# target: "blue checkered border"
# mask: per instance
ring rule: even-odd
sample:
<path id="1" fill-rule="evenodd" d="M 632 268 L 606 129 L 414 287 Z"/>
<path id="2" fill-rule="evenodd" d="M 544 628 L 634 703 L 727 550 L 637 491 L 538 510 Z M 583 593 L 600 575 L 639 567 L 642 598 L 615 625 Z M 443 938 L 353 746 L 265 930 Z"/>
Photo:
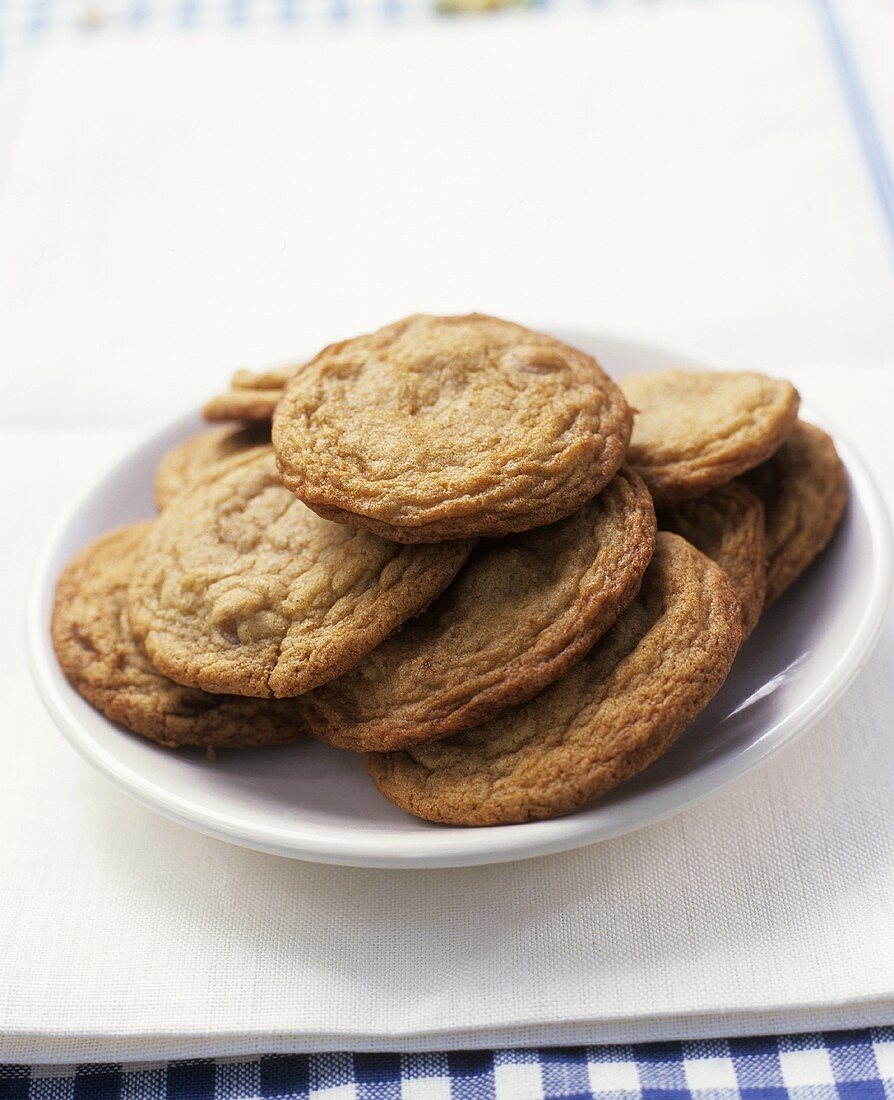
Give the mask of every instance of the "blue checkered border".
<path id="1" fill-rule="evenodd" d="M 277 32 L 284 35 L 329 29 L 351 29 L 425 23 L 437 19 L 455 20 L 459 16 L 440 12 L 438 0 L 0 0 L 0 71 L 12 56 L 49 42 L 74 42 L 110 36 L 117 38 L 150 33 L 183 35 L 194 38 L 208 32 Z M 513 7 L 553 12 L 595 10 L 608 8 L 649 5 L 655 0 L 514 0 Z"/>
<path id="2" fill-rule="evenodd" d="M 894 1026 L 876 1029 L 787 1036 L 609 1046 L 410 1054 L 344 1053 L 184 1060 L 170 1063 L 61 1066 L 0 1066 L 0 1100 L 272 1100 L 872 1100 L 894 1100 Z"/>

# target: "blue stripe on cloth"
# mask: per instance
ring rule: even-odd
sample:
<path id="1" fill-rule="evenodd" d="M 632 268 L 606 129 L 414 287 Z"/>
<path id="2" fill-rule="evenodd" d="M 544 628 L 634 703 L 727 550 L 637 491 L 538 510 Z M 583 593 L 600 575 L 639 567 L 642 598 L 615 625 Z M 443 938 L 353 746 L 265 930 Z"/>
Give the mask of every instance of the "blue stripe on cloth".
<path id="1" fill-rule="evenodd" d="M 179 0 L 177 7 L 179 25 L 184 29 L 190 29 L 196 26 L 198 21 L 199 11 L 197 0 Z"/>
<path id="2" fill-rule="evenodd" d="M 131 0 L 127 14 L 127 24 L 131 30 L 138 30 L 144 26 L 149 20 L 150 16 L 150 0 Z"/>
<path id="3" fill-rule="evenodd" d="M 309 1089 L 310 1078 L 309 1067 L 309 1059 L 307 1055 L 274 1055 L 263 1057 L 259 1060 L 259 1085 L 260 1095 L 267 1100 L 278 1098 L 288 1098 L 306 1093 Z"/>
<path id="4" fill-rule="evenodd" d="M 122 1086 L 122 1075 L 115 1066 L 86 1064 L 78 1067 L 73 1084 L 73 1100 L 119 1100 Z"/>
<path id="5" fill-rule="evenodd" d="M 894 1027 L 854 1031 L 632 1045 L 463 1051 L 410 1054 L 382 1053 L 273 1054 L 249 1058 L 193 1059 L 162 1065 L 0 1066 L 0 1100 L 312 1100 L 329 1096 L 336 1100 L 384 1100 L 530 1100 L 894 1100 Z"/>
<path id="6" fill-rule="evenodd" d="M 212 1060 L 191 1060 L 182 1062 L 172 1062 L 167 1069 L 167 1077 L 166 1094 L 167 1100 L 215 1100 L 216 1067 Z"/>
<path id="7" fill-rule="evenodd" d="M 881 214 L 886 226 L 891 257 L 894 262 L 894 179 L 871 103 L 852 44 L 839 13 L 836 0 L 814 0 L 821 26 L 838 79 L 848 112 L 854 127 L 880 207 Z"/>
<path id="8" fill-rule="evenodd" d="M 25 32 L 27 37 L 32 40 L 40 39 L 50 25 L 53 12 L 53 0 L 31 0 L 26 21 L 26 27 Z"/>
<path id="9" fill-rule="evenodd" d="M 401 1058 L 400 1054 L 372 1054 L 364 1053 L 353 1055 L 354 1071 L 354 1079 L 359 1100 L 401 1100 L 402 1083 Z"/>
<path id="10" fill-rule="evenodd" d="M 856 1081 L 854 1082 L 842 1082 L 837 1087 L 838 1097 L 842 1100 L 886 1100 L 885 1086 L 879 1081 Z"/>

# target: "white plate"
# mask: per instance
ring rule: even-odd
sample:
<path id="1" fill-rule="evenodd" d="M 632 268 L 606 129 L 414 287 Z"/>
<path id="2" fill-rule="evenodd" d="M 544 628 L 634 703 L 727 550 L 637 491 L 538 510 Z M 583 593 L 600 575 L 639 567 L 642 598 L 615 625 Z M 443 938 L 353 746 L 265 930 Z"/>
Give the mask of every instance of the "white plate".
<path id="1" fill-rule="evenodd" d="M 38 562 L 28 611 L 28 645 L 37 684 L 50 713 L 76 750 L 121 788 L 174 820 L 230 842 L 294 858 L 358 866 L 415 868 L 471 865 L 512 860 L 573 848 L 627 832 L 676 813 L 741 775 L 808 728 L 835 701 L 863 665 L 880 630 L 891 584 L 891 538 L 883 503 L 860 459 L 832 430 L 850 476 L 851 500 L 845 516 L 828 550 L 769 613 L 741 651 L 726 684 L 710 706 L 658 762 L 584 811 L 551 821 L 476 829 L 436 826 L 415 819 L 382 799 L 367 777 L 359 757 L 314 743 L 274 749 L 224 753 L 212 763 L 198 750 L 171 752 L 118 728 L 73 692 L 57 665 L 50 642 L 49 625 L 55 580 L 69 558 L 93 538 L 111 528 L 154 514 L 151 492 L 153 472 L 161 453 L 202 426 L 194 413 L 152 435 L 118 464 L 75 505 L 53 533 Z M 616 338 L 574 332 L 566 338 L 595 353 L 610 373 L 620 377 L 632 370 L 701 365 L 677 355 Z M 825 419 L 806 407 L 804 416 L 823 425 Z"/>

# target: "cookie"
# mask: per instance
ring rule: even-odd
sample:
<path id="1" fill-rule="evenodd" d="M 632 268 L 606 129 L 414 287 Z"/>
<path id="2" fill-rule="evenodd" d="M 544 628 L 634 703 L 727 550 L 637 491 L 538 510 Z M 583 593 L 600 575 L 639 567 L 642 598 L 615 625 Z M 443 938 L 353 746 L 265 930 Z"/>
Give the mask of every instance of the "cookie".
<path id="1" fill-rule="evenodd" d="M 622 468 L 600 495 L 572 516 L 555 524 L 480 544 L 454 581 L 423 615 L 411 621 L 342 677 L 302 697 L 302 709 L 309 728 L 323 741 L 356 751 L 389 750 L 445 736 L 482 723 L 506 709 L 530 699 L 579 660 L 634 598 L 654 548 L 655 520 L 651 498 L 640 477 Z"/>
<path id="2" fill-rule="evenodd" d="M 848 494 L 846 470 L 829 435 L 814 425 L 799 420 L 785 442 L 768 462 L 748 475 L 748 484 L 763 500 L 766 518 L 766 552 L 768 563 L 765 607 L 769 607 L 807 567 L 829 542 L 845 508 Z"/>
<path id="3" fill-rule="evenodd" d="M 208 431 L 187 440 L 168 451 L 162 458 L 156 472 L 154 482 L 155 498 L 159 510 L 163 510 L 176 496 L 220 461 L 254 447 L 269 444 L 270 438 L 269 426 L 259 424 L 238 428 L 225 428 Z"/>
<path id="4" fill-rule="evenodd" d="M 636 414 L 627 460 L 645 480 L 657 503 L 670 503 L 697 497 L 765 461 L 777 450 L 795 423 L 799 402 L 798 392 L 787 382 L 751 372 L 687 371 L 675 370 L 631 376 L 621 381 L 621 388 Z"/>
<path id="5" fill-rule="evenodd" d="M 679 536 L 660 531 L 651 565 L 646 571 L 640 593 L 609 632 L 568 673 L 527 704 L 455 737 L 392 753 L 367 755 L 367 768 L 379 790 L 395 804 L 426 820 L 458 825 L 508 824 L 553 817 L 578 809 L 645 768 L 664 752 L 723 684 L 741 640 L 740 608 L 724 571 Z"/>
<path id="6" fill-rule="evenodd" d="M 157 669 L 177 682 L 211 691 L 261 697 L 298 695 L 347 671 L 405 620 L 421 612 L 455 575 L 473 547 L 470 541 L 412 548 L 389 542 L 370 533 L 323 520 L 282 487 L 271 448 L 230 459 L 175 499 L 156 521 L 137 559 L 128 603 L 134 631 Z"/>
<path id="7" fill-rule="evenodd" d="M 274 409 L 286 385 L 301 366 L 293 364 L 260 372 L 240 370 L 233 375 L 229 389 L 213 398 L 203 407 L 202 414 L 205 419 L 212 422 L 234 420 L 264 423 L 269 423 L 272 419 Z"/>
<path id="8" fill-rule="evenodd" d="M 246 699 L 230 695 L 212 694 L 178 685 L 156 671 L 131 631 L 127 613 L 127 591 L 136 555 L 153 524 L 146 521 L 109 533 L 82 550 L 64 570 L 57 586 L 52 625 L 52 639 L 62 669 L 75 690 L 110 719 L 158 743 L 170 747 L 193 745 L 212 748 L 264 746 L 291 742 L 306 734 L 294 701 Z"/>
<path id="9" fill-rule="evenodd" d="M 753 630 L 762 612 L 766 583 L 766 560 L 764 510 L 760 500 L 743 485 L 735 481 L 711 490 L 702 497 L 659 509 L 659 523 L 662 528 L 679 534 L 717 563 L 727 575 L 742 608 L 743 637 L 747 637 Z"/>
<path id="10" fill-rule="evenodd" d="M 591 357 L 552 338 L 494 318 L 475 314 L 458 317 L 413 316 L 374 333 L 327 347 L 290 382 L 274 416 L 273 441 L 284 485 L 322 516 L 407 543 L 507 534 L 558 521 L 580 508 L 608 482 L 622 463 L 632 419 L 621 393 Z"/>

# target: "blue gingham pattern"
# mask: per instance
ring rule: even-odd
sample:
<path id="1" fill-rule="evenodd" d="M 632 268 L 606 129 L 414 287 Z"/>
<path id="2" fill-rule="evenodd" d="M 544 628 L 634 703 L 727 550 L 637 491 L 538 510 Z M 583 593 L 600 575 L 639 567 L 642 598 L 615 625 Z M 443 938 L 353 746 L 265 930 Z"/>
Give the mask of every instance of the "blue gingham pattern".
<path id="1" fill-rule="evenodd" d="M 30 48 L 51 41 L 73 41 L 148 33 L 168 33 L 192 35 L 217 31 L 227 32 L 274 31 L 299 34 L 310 30 L 416 24 L 455 16 L 440 12 L 438 0 L 0 0 L 0 74 L 5 61 Z M 510 5 L 532 9 L 577 10 L 648 3 L 652 0 L 503 0 Z"/>
<path id="2" fill-rule="evenodd" d="M 0 0 L 0 77 L 11 60 L 48 42 L 85 41 L 100 37 L 126 37 L 148 33 L 198 35 L 206 32 L 243 33 L 255 31 L 273 31 L 287 34 L 328 29 L 420 24 L 433 20 L 457 17 L 440 11 L 438 0 Z M 575 10 L 648 3 L 653 0 L 505 0 L 509 5 L 532 9 Z"/>
<path id="3" fill-rule="evenodd" d="M 262 1100 L 595 1100 L 894 1100 L 894 1027 L 878 1029 L 789 1036 L 613 1046 L 411 1054 L 348 1054 L 274 1055 L 243 1059 L 201 1059 L 161 1064 L 56 1066 L 0 1066 L 0 1100 Z"/>

